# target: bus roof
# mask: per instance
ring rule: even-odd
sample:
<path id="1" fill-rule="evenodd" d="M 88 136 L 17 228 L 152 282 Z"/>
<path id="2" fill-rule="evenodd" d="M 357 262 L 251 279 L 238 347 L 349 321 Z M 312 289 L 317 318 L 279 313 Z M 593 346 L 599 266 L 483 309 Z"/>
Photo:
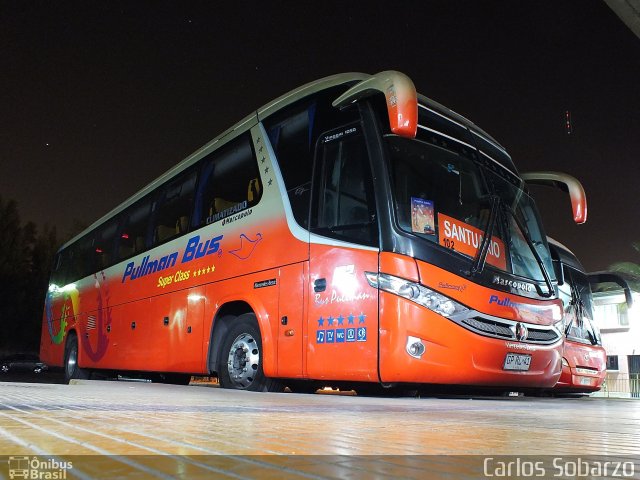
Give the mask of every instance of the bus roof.
<path id="1" fill-rule="evenodd" d="M 303 85 L 279 97 L 253 112 L 185 158 L 94 222 L 60 247 L 59 251 L 63 249 L 116 215 L 183 170 L 189 167 L 219 147 L 232 140 L 272 114 L 307 96 L 334 86 L 354 84 L 372 77 L 372 75 L 358 72 L 350 72 L 325 77 Z M 496 140 L 469 120 L 439 103 L 423 95 L 418 95 L 419 103 L 429 107 L 451 118 L 505 150 Z"/>

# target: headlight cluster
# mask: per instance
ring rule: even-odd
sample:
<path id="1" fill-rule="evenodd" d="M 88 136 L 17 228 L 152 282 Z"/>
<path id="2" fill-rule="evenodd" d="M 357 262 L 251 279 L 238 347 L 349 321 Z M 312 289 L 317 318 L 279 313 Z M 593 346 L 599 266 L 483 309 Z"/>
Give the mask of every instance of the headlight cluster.
<path id="1" fill-rule="evenodd" d="M 447 317 L 468 311 L 466 307 L 451 299 L 420 284 L 397 277 L 386 274 L 381 274 L 370 272 L 365 272 L 366 277 L 370 285 L 375 288 L 389 292 L 409 300 L 425 307 L 443 316 Z"/>

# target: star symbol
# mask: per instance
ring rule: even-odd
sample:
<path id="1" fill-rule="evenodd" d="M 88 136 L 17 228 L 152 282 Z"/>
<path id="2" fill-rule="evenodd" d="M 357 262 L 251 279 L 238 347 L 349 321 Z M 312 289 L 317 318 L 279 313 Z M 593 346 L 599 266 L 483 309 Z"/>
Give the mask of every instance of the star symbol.
<path id="1" fill-rule="evenodd" d="M 324 326 L 324 320 L 321 316 L 319 320 L 318 318 L 318 326 L 321 327 L 319 326 Z"/>
<path id="2" fill-rule="evenodd" d="M 355 318 L 351 313 L 348 317 L 348 323 L 349 325 L 353 325 L 354 323 Z"/>
<path id="3" fill-rule="evenodd" d="M 365 315 L 362 313 L 361 313 L 358 318 L 359 318 L 359 324 L 361 324 L 365 323 L 365 321 L 366 315 Z"/>
<path id="4" fill-rule="evenodd" d="M 215 271 L 215 267 L 213 264 L 211 267 L 211 272 L 214 272 Z"/>
<path id="5" fill-rule="evenodd" d="M 272 184 L 272 179 L 269 179 L 268 181 L 268 185 L 271 186 Z"/>
<path id="6" fill-rule="evenodd" d="M 328 326 L 332 326 L 333 324 L 334 318 L 330 316 L 327 320 Z"/>
<path id="7" fill-rule="evenodd" d="M 209 273 L 210 273 L 211 270 L 209 266 L 208 266 L 206 270 L 207 275 Z"/>
<path id="8" fill-rule="evenodd" d="M 343 325 L 344 319 L 341 314 L 337 319 L 339 327 L 341 325 Z"/>

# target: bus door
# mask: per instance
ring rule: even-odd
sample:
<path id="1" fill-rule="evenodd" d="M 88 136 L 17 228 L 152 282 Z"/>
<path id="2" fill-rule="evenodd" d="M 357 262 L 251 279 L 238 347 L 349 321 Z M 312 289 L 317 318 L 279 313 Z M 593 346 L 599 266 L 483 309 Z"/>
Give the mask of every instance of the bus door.
<path id="1" fill-rule="evenodd" d="M 315 379 L 330 378 L 338 380 L 378 381 L 378 291 L 368 284 L 364 272 L 378 272 L 378 232 L 371 170 L 365 142 L 359 125 L 353 124 L 320 136 L 316 150 L 310 222 L 311 235 L 308 286 L 307 372 L 309 377 Z"/>
<path id="2" fill-rule="evenodd" d="M 279 316 L 277 350 L 277 376 L 284 378 L 301 378 L 304 373 L 304 355 L 303 342 L 305 337 L 304 318 L 304 310 L 306 303 L 304 288 L 305 283 L 307 263 L 303 262 L 281 267 L 279 271 L 278 287 L 279 303 Z M 271 285 L 276 279 L 263 281 L 258 286 Z"/>

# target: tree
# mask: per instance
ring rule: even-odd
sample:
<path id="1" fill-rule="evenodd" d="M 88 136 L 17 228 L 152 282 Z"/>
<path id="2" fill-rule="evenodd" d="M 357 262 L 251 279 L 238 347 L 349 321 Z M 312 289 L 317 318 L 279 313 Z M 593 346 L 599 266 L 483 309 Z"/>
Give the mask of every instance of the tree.
<path id="1" fill-rule="evenodd" d="M 640 264 L 629 261 L 623 261 L 621 262 L 617 262 L 609 266 L 609 270 L 619 273 L 627 282 L 631 290 L 635 292 L 640 292 Z M 611 283 L 601 284 L 597 291 L 619 291 L 621 286 Z M 640 242 L 633 242 L 631 245 L 634 250 L 640 255 Z M 624 305 L 620 308 L 627 309 Z"/>
<path id="2" fill-rule="evenodd" d="M 16 202 L 12 200 L 4 200 L 0 195 L 0 348 L 15 350 L 24 350 L 37 351 L 39 343 L 42 313 L 52 259 L 58 246 L 55 228 L 44 227 L 42 234 L 38 234 L 35 224 L 31 222 L 22 225 Z"/>
<path id="3" fill-rule="evenodd" d="M 627 261 L 625 262 L 619 262 L 612 264 L 609 268 L 614 271 L 631 274 L 640 277 L 640 264 L 632 262 Z M 640 242 L 634 242 L 631 247 L 640 255 Z"/>

